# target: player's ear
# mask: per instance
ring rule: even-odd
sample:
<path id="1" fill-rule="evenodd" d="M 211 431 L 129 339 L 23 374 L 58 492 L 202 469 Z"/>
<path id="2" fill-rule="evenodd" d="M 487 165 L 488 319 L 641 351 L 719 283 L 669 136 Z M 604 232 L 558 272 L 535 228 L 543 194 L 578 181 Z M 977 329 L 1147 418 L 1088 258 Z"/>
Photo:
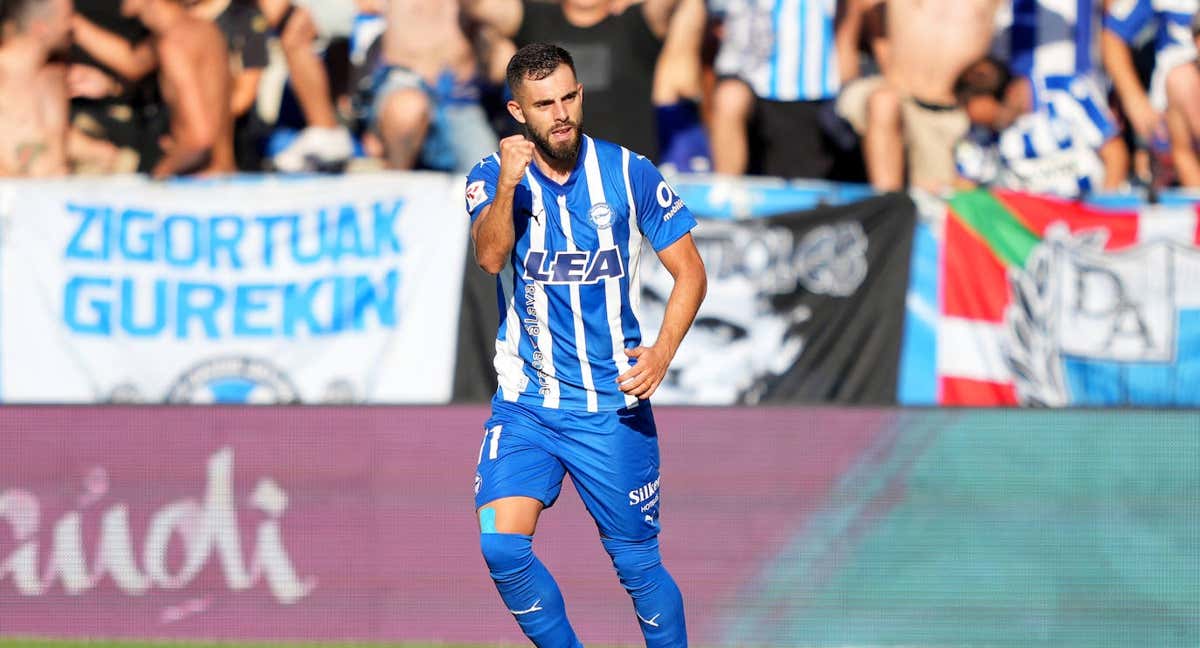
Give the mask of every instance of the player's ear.
<path id="1" fill-rule="evenodd" d="M 506 107 L 511 116 L 519 123 L 524 124 L 526 123 L 522 108 L 518 102 L 514 100 L 510 100 L 506 103 Z"/>

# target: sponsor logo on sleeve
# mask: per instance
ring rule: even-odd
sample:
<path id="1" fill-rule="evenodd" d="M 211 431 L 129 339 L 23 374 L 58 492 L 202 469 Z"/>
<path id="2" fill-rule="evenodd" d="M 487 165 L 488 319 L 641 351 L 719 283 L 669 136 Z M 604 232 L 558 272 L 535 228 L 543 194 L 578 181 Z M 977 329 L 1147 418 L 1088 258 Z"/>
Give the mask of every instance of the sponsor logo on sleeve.
<path id="1" fill-rule="evenodd" d="M 663 221 L 668 221 L 676 215 L 684 206 L 682 199 L 678 198 L 674 191 L 664 180 L 659 183 L 656 189 L 656 198 L 660 207 L 667 210 L 663 216 Z"/>
<path id="2" fill-rule="evenodd" d="M 659 206 L 665 209 L 671 206 L 672 200 L 674 193 L 670 186 L 664 181 L 659 182 L 656 189 L 656 196 Z"/>
<path id="3" fill-rule="evenodd" d="M 484 180 L 478 180 L 468 184 L 465 193 L 467 203 L 468 211 L 474 211 L 488 197 Z"/>

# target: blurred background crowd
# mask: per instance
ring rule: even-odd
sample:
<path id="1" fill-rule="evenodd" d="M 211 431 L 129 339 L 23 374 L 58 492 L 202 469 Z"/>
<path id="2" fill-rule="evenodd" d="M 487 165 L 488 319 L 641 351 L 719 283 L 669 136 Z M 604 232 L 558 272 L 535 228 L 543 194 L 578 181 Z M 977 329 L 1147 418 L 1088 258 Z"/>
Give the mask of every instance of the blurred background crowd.
<path id="1" fill-rule="evenodd" d="M 654 159 L 666 172 L 714 172 L 869 183 L 880 191 L 916 187 L 936 192 L 985 185 L 1070 195 L 1135 187 L 1200 186 L 1200 69 L 1197 64 L 1195 0 L 312 0 L 0 0 L 0 176 L 40 176 L 142 172 L 158 177 L 238 172 L 336 172 L 384 168 L 463 172 L 518 128 L 505 109 L 504 67 L 515 48 L 532 41 L 555 41 L 572 52 L 585 93 L 585 130 Z"/>

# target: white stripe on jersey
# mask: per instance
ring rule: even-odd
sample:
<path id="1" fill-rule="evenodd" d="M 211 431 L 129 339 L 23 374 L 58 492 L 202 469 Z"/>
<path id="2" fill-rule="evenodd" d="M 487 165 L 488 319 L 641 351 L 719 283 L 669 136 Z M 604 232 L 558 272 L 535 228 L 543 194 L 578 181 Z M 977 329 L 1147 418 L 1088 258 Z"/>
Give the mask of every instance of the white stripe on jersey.
<path id="1" fill-rule="evenodd" d="M 523 362 L 519 354 L 520 326 L 515 304 L 515 294 L 509 294 L 514 288 L 514 272 L 511 264 L 506 264 L 498 279 L 502 293 L 508 305 L 505 320 L 505 335 L 504 340 L 497 339 L 495 343 L 496 355 L 493 363 L 498 375 L 498 380 L 504 401 L 514 402 L 518 400 L 521 389 L 521 382 L 524 377 Z"/>
<path id="2" fill-rule="evenodd" d="M 629 239 L 627 245 L 629 260 L 627 271 L 629 292 L 628 297 L 631 310 L 635 320 L 641 323 L 640 308 L 640 256 L 643 245 L 643 238 L 638 222 L 637 203 L 634 198 L 630 176 L 630 153 L 628 149 L 622 148 L 622 159 L 623 175 L 629 209 Z"/>
<path id="3" fill-rule="evenodd" d="M 763 48 L 765 38 L 774 38 L 774 31 L 765 32 L 760 29 L 760 20 L 768 21 L 772 19 L 772 7 L 775 0 L 766 0 L 767 7 L 760 7 L 756 0 L 742 0 L 740 9 L 743 19 L 739 21 L 744 27 L 741 40 L 735 42 L 742 51 L 734 55 L 739 61 L 736 74 L 746 77 L 758 97 L 773 97 L 774 89 L 771 85 L 771 73 L 774 68 L 773 57 L 775 53 L 775 45 L 767 42 L 768 47 Z"/>
<path id="4" fill-rule="evenodd" d="M 632 368 L 624 351 L 624 337 L 621 318 L 622 299 L 620 293 L 620 278 L 606 277 L 604 281 L 606 308 L 606 312 L 612 348 L 612 357 L 619 375 Z M 589 138 L 584 166 L 590 202 L 593 206 L 605 202 L 602 179 L 594 143 Z M 600 249 L 616 248 L 612 226 L 597 228 Z M 626 406 L 636 406 L 637 397 L 625 394 Z"/>
<path id="5" fill-rule="evenodd" d="M 536 351 L 542 355 L 541 367 L 534 369 L 546 375 L 545 391 L 543 395 L 543 406 L 549 408 L 558 408 L 560 399 L 560 384 L 557 378 L 553 358 L 553 341 L 550 325 L 549 308 L 545 288 L 540 282 L 530 281 L 533 291 L 536 325 L 540 331 L 536 341 Z M 531 192 L 531 206 L 535 216 L 530 219 L 529 239 L 531 251 L 546 251 L 546 220 L 542 188 L 527 166 L 525 173 Z M 539 376 L 539 393 L 543 387 Z M 538 210 L 542 212 L 541 217 L 537 215 Z"/>
<path id="6" fill-rule="evenodd" d="M 578 283 L 571 283 L 569 290 L 576 341 L 577 356 L 580 362 L 581 376 L 587 399 L 587 411 L 592 412 L 598 411 L 598 401 L 586 348 L 586 334 L 581 314 L 582 312 L 580 289 Z M 558 203 L 562 228 L 566 239 L 568 251 L 577 251 L 577 247 L 572 237 L 571 231 L 571 216 L 568 210 L 566 194 L 558 196 Z"/>
<path id="7" fill-rule="evenodd" d="M 803 72 L 802 76 L 804 96 L 811 97 L 829 96 L 831 92 L 822 81 L 823 63 L 834 60 L 835 56 L 831 44 L 825 42 L 825 28 L 826 18 L 820 0 L 807 0 L 804 4 L 805 18 L 805 32 L 803 36 L 807 51 L 803 59 Z M 812 55 L 817 52 L 824 53 L 820 56 Z"/>
<path id="8" fill-rule="evenodd" d="M 801 56 L 800 47 L 803 42 L 809 49 L 812 41 L 804 41 L 811 36 L 811 26 L 806 30 L 810 33 L 801 34 L 801 4 L 808 5 L 807 0 L 775 0 L 783 5 L 778 12 L 779 23 L 776 27 L 777 36 L 775 46 L 775 84 L 771 97 L 783 101 L 793 101 L 799 98 L 801 90 Z M 809 63 L 814 57 L 804 57 L 810 60 L 806 62 L 804 73 L 807 78 Z M 810 85 L 805 82 L 805 90 Z"/>

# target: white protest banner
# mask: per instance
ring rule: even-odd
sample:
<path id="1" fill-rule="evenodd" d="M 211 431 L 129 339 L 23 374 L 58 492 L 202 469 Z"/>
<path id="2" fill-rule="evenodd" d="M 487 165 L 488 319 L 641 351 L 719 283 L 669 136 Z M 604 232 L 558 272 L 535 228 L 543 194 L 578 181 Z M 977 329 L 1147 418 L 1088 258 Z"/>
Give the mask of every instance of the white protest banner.
<path id="1" fill-rule="evenodd" d="M 440 403 L 450 400 L 462 271 L 468 226 L 462 210 L 462 181 L 441 174 L 373 174 L 295 179 L 272 178 L 156 183 L 137 177 L 0 183 L 0 402 L 217 402 L 240 403 L 317 402 Z"/>

